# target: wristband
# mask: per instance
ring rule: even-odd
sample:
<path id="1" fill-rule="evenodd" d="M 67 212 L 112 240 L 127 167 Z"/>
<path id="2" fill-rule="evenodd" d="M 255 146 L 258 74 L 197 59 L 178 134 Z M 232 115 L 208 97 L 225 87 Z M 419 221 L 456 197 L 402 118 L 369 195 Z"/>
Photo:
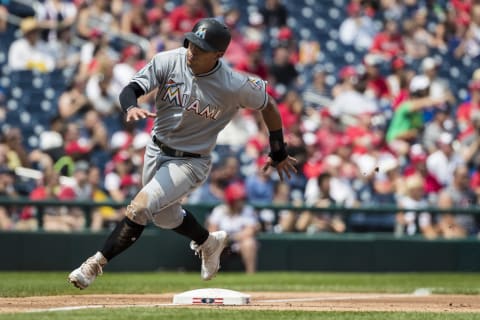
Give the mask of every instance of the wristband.
<path id="1" fill-rule="evenodd" d="M 272 161 L 272 166 L 275 166 L 274 167 L 279 163 L 284 160 L 288 157 L 288 154 L 286 150 L 286 145 L 284 142 L 283 133 L 283 129 L 278 129 L 280 130 L 270 131 L 270 134 L 269 139 L 271 151 L 269 155 L 273 162 Z"/>

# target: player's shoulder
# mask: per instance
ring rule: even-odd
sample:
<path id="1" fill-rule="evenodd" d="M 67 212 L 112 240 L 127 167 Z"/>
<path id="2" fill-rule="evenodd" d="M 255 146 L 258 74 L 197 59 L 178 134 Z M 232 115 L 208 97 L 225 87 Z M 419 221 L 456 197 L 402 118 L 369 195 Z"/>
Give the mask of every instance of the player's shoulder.
<path id="1" fill-rule="evenodd" d="M 232 89 L 236 91 L 243 87 L 248 83 L 256 83 L 261 84 L 263 80 L 257 76 L 245 73 L 234 69 L 224 63 L 223 71 L 225 80 L 229 85 Z"/>

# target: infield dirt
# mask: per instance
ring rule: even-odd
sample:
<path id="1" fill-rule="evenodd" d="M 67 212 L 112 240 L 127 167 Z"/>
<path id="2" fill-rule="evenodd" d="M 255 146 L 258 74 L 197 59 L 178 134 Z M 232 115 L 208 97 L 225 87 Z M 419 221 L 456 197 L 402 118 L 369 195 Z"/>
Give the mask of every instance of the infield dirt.
<path id="1" fill-rule="evenodd" d="M 480 312 L 480 296 L 472 295 L 426 295 L 422 296 L 410 294 L 343 293 L 285 292 L 245 292 L 251 295 L 251 303 L 243 306 L 217 306 L 207 305 L 185 306 L 171 305 L 174 293 L 162 294 L 128 295 L 124 294 L 116 295 L 84 295 L 42 296 L 15 298 L 0 298 L 0 313 L 6 313 L 98 308 L 146 307 L 179 308 L 191 307 L 196 308 L 244 308 L 254 310 L 298 310 L 321 311 L 406 311 L 429 312 Z"/>

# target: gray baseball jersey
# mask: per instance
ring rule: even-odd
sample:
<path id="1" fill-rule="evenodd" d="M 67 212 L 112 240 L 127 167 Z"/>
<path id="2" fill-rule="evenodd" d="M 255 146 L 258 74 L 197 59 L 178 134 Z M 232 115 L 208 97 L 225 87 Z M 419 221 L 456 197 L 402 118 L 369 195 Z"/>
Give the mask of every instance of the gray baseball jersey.
<path id="1" fill-rule="evenodd" d="M 220 61 L 212 71 L 201 75 L 193 75 L 186 63 L 186 48 L 181 48 L 157 54 L 146 66 L 135 75 L 132 81 L 138 84 L 147 93 L 158 88 L 156 99 L 157 116 L 152 133 L 159 140 L 170 147 L 181 151 L 202 154 L 201 158 L 176 157 L 168 156 L 153 143 L 148 144 L 145 152 L 142 178 L 144 186 L 132 202 L 132 205 L 143 210 L 127 210 L 127 214 L 136 212 L 129 217 L 137 223 L 144 225 L 149 221 L 162 228 L 171 229 L 181 224 L 183 217 L 181 202 L 184 197 L 207 179 L 211 166 L 210 153 L 215 146 L 217 135 L 228 123 L 239 109 L 246 107 L 260 110 L 266 106 L 268 98 L 266 91 L 266 84 L 263 80 L 235 72 L 224 63 Z"/>
<path id="2" fill-rule="evenodd" d="M 267 102 L 266 84 L 263 80 L 247 76 L 234 71 L 224 63 L 220 61 L 214 69 L 207 73 L 200 75 L 193 75 L 186 62 L 186 48 L 181 48 L 157 54 L 132 80 L 146 92 L 159 88 L 156 98 L 157 117 L 155 121 L 153 132 L 160 141 L 173 148 L 184 151 L 205 155 L 209 154 L 214 148 L 218 134 L 234 116 L 238 109 L 246 107 L 260 110 L 266 106 Z"/>

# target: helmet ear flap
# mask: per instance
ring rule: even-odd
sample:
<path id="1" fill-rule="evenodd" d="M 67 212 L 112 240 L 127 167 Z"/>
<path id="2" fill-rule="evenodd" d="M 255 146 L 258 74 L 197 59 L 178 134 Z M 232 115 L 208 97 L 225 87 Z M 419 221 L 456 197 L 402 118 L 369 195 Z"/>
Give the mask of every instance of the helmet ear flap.
<path id="1" fill-rule="evenodd" d="M 187 40 L 189 39 L 184 39 L 184 40 L 183 44 L 184 48 L 188 48 L 189 41 Z"/>

